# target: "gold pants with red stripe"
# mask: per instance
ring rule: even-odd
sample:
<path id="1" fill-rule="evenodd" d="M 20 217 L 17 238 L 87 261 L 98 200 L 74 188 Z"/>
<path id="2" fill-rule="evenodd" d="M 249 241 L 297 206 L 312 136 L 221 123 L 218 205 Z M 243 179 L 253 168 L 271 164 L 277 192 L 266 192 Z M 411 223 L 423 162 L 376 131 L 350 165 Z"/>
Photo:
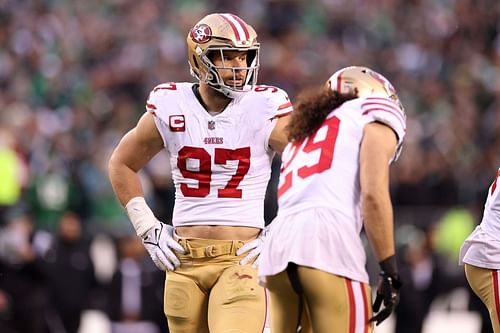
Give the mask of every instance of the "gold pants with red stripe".
<path id="1" fill-rule="evenodd" d="M 318 270 L 298 265 L 297 273 L 303 292 L 304 311 L 300 312 L 300 298 L 293 289 L 286 270 L 274 276 L 267 276 L 266 285 L 270 295 L 270 312 L 271 332 L 282 333 L 295 333 L 299 324 L 302 328 L 302 333 L 369 333 L 373 331 L 373 324 L 368 322 L 372 315 L 371 302 L 371 289 L 369 285 Z"/>
<path id="2" fill-rule="evenodd" d="M 211 240 L 191 238 L 177 238 L 178 242 L 186 249 L 186 255 L 178 255 L 182 265 L 174 271 L 167 273 L 165 285 L 164 310 L 171 333 L 220 333 L 224 332 L 253 333 L 262 333 L 265 325 L 267 309 L 265 289 L 258 285 L 257 272 L 250 264 L 241 267 L 238 262 L 245 256 L 236 256 L 236 251 L 246 243 L 242 241 Z"/>
<path id="3" fill-rule="evenodd" d="M 500 333 L 500 292 L 499 288 L 500 282 L 500 275 L 498 270 L 494 270 L 477 267 L 469 264 L 465 264 L 465 272 L 467 280 L 474 293 L 479 297 L 489 310 L 490 317 L 492 324 L 495 333 Z"/>

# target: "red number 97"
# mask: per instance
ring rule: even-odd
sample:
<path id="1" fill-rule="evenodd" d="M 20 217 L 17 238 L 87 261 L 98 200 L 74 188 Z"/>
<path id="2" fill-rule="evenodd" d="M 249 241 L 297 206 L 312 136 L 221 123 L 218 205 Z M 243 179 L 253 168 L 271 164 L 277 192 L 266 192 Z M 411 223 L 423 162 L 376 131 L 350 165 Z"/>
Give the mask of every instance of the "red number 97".
<path id="1" fill-rule="evenodd" d="M 204 148 L 185 146 L 179 150 L 177 160 L 177 165 L 183 177 L 187 179 L 192 179 L 198 182 L 198 187 L 190 186 L 185 183 L 181 183 L 180 190 L 185 197 L 205 197 L 209 195 L 211 187 L 212 173 L 212 167 L 211 156 Z M 222 198 L 242 198 L 242 190 L 238 188 L 240 183 L 248 172 L 250 167 L 250 158 L 251 154 L 250 147 L 233 149 L 215 148 L 214 155 L 214 164 L 225 165 L 229 160 L 238 161 L 237 171 L 230 177 L 224 188 L 217 189 L 217 197 Z M 198 160 L 199 165 L 196 171 L 188 170 L 187 163 L 188 159 L 193 160 Z"/>

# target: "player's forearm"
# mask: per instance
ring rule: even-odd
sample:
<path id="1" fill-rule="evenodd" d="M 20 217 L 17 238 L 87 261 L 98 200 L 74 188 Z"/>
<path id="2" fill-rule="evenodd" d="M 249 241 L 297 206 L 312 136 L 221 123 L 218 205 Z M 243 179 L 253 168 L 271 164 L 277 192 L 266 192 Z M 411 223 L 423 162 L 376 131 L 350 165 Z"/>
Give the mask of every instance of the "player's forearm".
<path id="1" fill-rule="evenodd" d="M 393 224 L 393 216 L 392 207 L 389 194 L 385 189 L 377 192 L 364 193 L 362 200 L 362 206 L 364 225 L 367 236 L 374 251 L 375 256 L 378 261 L 381 261 L 395 254 Z"/>
<path id="2" fill-rule="evenodd" d="M 114 191 L 120 203 L 124 206 L 134 197 L 143 197 L 144 195 L 140 181 L 140 179 L 136 171 L 133 170 L 124 164 L 120 163 L 113 158 L 111 158 L 108 167 L 108 172 L 111 183 Z"/>

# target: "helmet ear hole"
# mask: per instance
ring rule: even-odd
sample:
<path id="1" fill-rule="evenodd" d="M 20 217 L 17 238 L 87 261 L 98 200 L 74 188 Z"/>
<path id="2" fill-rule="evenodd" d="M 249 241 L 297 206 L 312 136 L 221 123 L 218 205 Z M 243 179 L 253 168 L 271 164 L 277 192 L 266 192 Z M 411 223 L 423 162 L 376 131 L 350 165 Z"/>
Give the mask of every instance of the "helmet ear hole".
<path id="1" fill-rule="evenodd" d="M 248 67 L 252 66 L 253 63 L 257 56 L 257 50 L 248 50 L 247 53 L 247 65 Z"/>
<path id="2" fill-rule="evenodd" d="M 209 61 L 213 63 L 215 55 L 215 52 L 212 50 L 208 50 L 206 53 L 206 57 Z"/>
<path id="3" fill-rule="evenodd" d="M 206 75 L 206 80 L 211 83 L 215 85 L 217 84 L 217 82 L 216 77 L 212 74 L 214 73 L 208 72 Z"/>

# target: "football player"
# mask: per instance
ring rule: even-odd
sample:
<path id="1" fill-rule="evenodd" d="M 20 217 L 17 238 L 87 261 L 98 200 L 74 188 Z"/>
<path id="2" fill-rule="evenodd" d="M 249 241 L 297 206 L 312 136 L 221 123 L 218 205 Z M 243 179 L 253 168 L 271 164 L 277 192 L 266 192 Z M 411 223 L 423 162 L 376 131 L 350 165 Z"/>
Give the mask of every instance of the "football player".
<path id="1" fill-rule="evenodd" d="M 296 103 L 288 128 L 290 142 L 285 148 L 278 192 L 279 212 L 271 226 L 260 256 L 259 275 L 269 290 L 271 302 L 271 329 L 273 333 L 296 332 L 301 314 L 306 311 L 314 333 L 333 333 L 372 332 L 374 322 L 378 324 L 389 316 L 398 300 L 398 295 L 401 284 L 396 263 L 393 230 L 393 214 L 389 191 L 389 166 L 399 155 L 406 129 L 406 115 L 391 83 L 381 75 L 365 67 L 352 66 L 337 71 L 322 88 L 311 90 L 301 95 Z M 363 225 L 380 265 L 380 282 L 372 311 L 369 281 L 365 266 L 366 257 L 360 236 Z"/>
<path id="2" fill-rule="evenodd" d="M 192 75 L 197 79 L 198 83 L 172 82 L 160 84 L 152 90 L 147 101 L 145 113 L 134 128 L 124 136 L 114 152 L 109 163 L 109 175 L 116 194 L 153 260 L 159 268 L 166 270 L 164 309 L 171 332 L 262 332 L 266 315 L 266 298 L 264 289 L 258 285 L 257 272 L 254 265 L 262 244 L 264 224 L 264 199 L 271 172 L 271 163 L 275 152 L 281 152 L 288 141 L 284 131 L 292 106 L 285 91 L 273 86 L 257 85 L 260 47 L 255 30 L 235 14 L 217 14 L 207 15 L 190 30 L 187 37 L 188 59 Z M 176 191 L 173 218 L 173 227 L 157 220 L 145 200 L 137 172 L 164 148 L 169 152 L 173 179 Z"/>
<path id="3" fill-rule="evenodd" d="M 500 280 L 499 274 L 500 266 L 500 189 L 497 184 L 500 173 L 500 168 L 496 177 L 489 189 L 487 198 L 484 209 L 483 217 L 481 222 L 464 242 L 460 251 L 459 263 L 465 266 L 466 277 L 471 288 L 474 292 L 488 308 L 493 329 L 495 333 L 500 333 L 500 292 L 499 290 Z"/>

